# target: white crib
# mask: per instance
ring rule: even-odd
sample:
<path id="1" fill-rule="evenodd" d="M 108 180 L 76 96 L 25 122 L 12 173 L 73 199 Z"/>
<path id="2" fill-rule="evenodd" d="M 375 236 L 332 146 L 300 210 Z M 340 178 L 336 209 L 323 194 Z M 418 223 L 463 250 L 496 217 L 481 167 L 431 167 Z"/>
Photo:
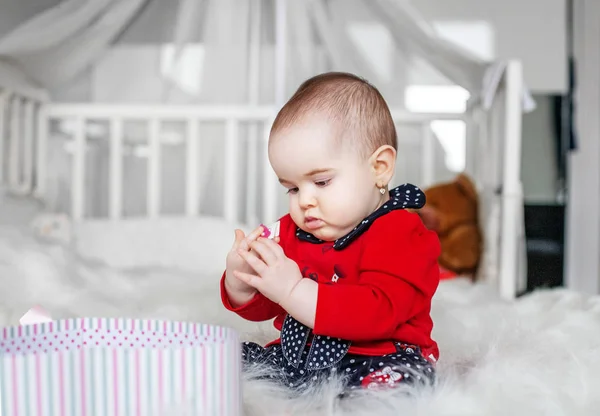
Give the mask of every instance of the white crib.
<path id="1" fill-rule="evenodd" d="M 168 214 L 160 210 L 163 190 L 162 175 L 163 128 L 166 123 L 179 123 L 185 145 L 185 164 L 181 167 L 184 177 L 184 207 L 177 215 L 194 217 L 200 215 L 199 204 L 206 195 L 202 195 L 203 166 L 198 156 L 204 140 L 201 130 L 205 124 L 219 124 L 223 129 L 223 153 L 218 155 L 223 164 L 222 209 L 220 216 L 229 222 L 253 225 L 259 222 L 269 223 L 285 212 L 284 196 L 265 157 L 265 145 L 269 129 L 277 109 L 272 107 L 242 106 L 235 107 L 151 105 L 58 104 L 4 88 L 0 99 L 0 178 L 11 193 L 48 202 L 50 188 L 55 185 L 50 162 L 48 144 L 57 122 L 68 126 L 70 163 L 70 206 L 67 212 L 74 222 L 86 221 L 86 187 L 96 184 L 86 184 L 86 149 L 89 140 L 101 140 L 108 149 L 108 206 L 104 217 L 111 221 L 125 221 L 123 199 L 126 192 L 123 188 L 124 126 L 133 119 L 145 125 L 146 192 L 144 217 L 155 219 Z M 525 287 L 522 199 L 520 175 L 521 125 L 523 84 L 520 62 L 514 61 L 508 63 L 502 72 L 494 96 L 471 100 L 466 114 L 417 114 L 392 110 L 394 121 L 401 127 L 410 125 L 418 132 L 417 143 L 420 148 L 420 174 L 416 184 L 425 187 L 434 183 L 435 157 L 435 137 L 430 125 L 433 120 L 462 120 L 467 124 L 466 170 L 475 180 L 481 195 L 482 225 L 485 231 L 486 247 L 481 278 L 496 285 L 502 297 L 510 299 Z M 106 131 L 95 136 L 93 124 L 102 123 Z M 242 187 L 247 191 L 242 197 L 239 192 Z M 400 174 L 395 183 L 405 180 Z"/>

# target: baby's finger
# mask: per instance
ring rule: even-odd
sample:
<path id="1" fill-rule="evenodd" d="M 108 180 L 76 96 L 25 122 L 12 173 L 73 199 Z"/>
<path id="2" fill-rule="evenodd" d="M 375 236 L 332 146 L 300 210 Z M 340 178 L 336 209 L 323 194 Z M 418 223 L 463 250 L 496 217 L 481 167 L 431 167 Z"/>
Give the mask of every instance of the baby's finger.
<path id="1" fill-rule="evenodd" d="M 263 261 L 258 258 L 254 252 L 250 252 L 246 250 L 238 249 L 238 254 L 245 260 L 248 265 L 260 275 L 265 272 L 268 267 Z"/>
<path id="2" fill-rule="evenodd" d="M 235 229 L 235 237 L 233 247 L 236 248 L 240 247 L 240 245 L 243 241 L 245 237 L 245 236 L 243 231 L 239 229 Z"/>
<path id="3" fill-rule="evenodd" d="M 239 244 L 239 248 L 245 250 L 249 250 L 249 244 L 257 238 L 259 237 L 262 232 L 262 228 L 259 226 L 254 230 L 247 235 Z"/>
<path id="4" fill-rule="evenodd" d="M 255 275 L 249 274 L 235 270 L 234 269 L 233 274 L 236 278 L 250 286 L 260 291 L 262 280 L 261 278 Z"/>
<path id="5" fill-rule="evenodd" d="M 251 242 L 255 241 L 258 237 L 260 237 L 264 230 L 263 226 L 259 226 L 254 230 L 250 233 L 248 235 L 244 240 L 244 243 L 248 245 L 249 246 Z"/>
<path id="6" fill-rule="evenodd" d="M 264 238 L 260 238 L 250 244 L 251 249 L 254 250 L 267 265 L 271 266 L 277 261 L 278 257 L 277 252 L 273 249 L 272 245 L 272 241 Z"/>
<path id="7" fill-rule="evenodd" d="M 280 259 L 284 254 L 283 248 L 281 247 L 275 239 L 267 239 L 261 238 L 263 239 L 259 239 L 270 251 L 275 257 L 276 258 L 272 260 Z"/>

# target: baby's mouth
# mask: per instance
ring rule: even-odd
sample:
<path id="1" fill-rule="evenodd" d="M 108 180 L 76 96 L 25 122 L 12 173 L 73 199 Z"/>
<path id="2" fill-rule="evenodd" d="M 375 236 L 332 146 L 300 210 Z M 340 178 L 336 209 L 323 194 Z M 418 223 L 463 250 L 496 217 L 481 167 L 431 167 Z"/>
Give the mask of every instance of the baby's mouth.
<path id="1" fill-rule="evenodd" d="M 313 217 L 305 217 L 304 223 L 307 228 L 313 230 L 321 227 L 324 223 L 321 219 Z"/>

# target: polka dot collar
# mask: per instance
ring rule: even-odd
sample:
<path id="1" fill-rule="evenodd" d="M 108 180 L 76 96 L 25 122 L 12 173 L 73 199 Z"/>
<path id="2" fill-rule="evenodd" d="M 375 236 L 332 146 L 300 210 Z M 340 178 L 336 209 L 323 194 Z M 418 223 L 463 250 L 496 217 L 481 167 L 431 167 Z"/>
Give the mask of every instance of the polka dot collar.
<path id="1" fill-rule="evenodd" d="M 334 242 L 333 249 L 340 250 L 344 248 L 367 230 L 376 219 L 388 213 L 398 209 L 415 209 L 422 208 L 425 204 L 426 199 L 424 194 L 417 186 L 407 183 L 390 190 L 390 199 L 383 205 L 363 220 L 349 233 Z M 317 244 L 325 242 L 319 239 L 313 235 L 297 228 L 296 232 L 296 236 L 301 240 Z"/>

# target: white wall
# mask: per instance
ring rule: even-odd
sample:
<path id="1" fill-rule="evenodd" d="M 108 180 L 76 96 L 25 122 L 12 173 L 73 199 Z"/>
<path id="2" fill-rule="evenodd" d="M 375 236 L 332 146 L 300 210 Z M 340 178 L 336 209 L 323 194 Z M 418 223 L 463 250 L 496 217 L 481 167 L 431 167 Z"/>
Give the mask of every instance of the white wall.
<path id="1" fill-rule="evenodd" d="M 556 203 L 557 183 L 555 133 L 553 129 L 553 114 L 550 94 L 560 94 L 565 92 L 567 87 L 566 27 L 566 0 L 504 0 L 500 1 L 482 0 L 418 0 L 413 3 L 434 25 L 441 33 L 486 59 L 518 58 L 523 62 L 525 81 L 535 95 L 538 107 L 534 112 L 525 115 L 523 121 L 523 150 L 522 176 L 526 203 Z"/>
<path id="2" fill-rule="evenodd" d="M 526 203 L 556 203 L 558 188 L 558 173 L 556 163 L 556 134 L 554 130 L 554 119 L 552 103 L 552 97 L 545 95 L 534 95 L 538 107 L 532 113 L 524 114 L 522 128 L 522 175 L 524 196 Z"/>
<path id="3" fill-rule="evenodd" d="M 576 98 L 577 113 L 576 120 L 578 149 L 569 156 L 569 202 L 567 214 L 567 223 L 566 284 L 568 288 L 591 294 L 600 294 L 600 120 L 598 116 L 600 109 L 600 2 L 596 0 L 576 0 L 574 21 L 575 53 L 577 61 L 577 80 L 578 86 Z"/>
<path id="4" fill-rule="evenodd" d="M 566 0 L 414 0 L 414 4 L 428 18 L 441 23 L 484 23 L 489 25 L 493 33 L 495 50 L 493 54 L 496 58 L 504 59 L 515 58 L 523 61 L 525 80 L 528 86 L 536 93 L 560 93 L 566 91 Z M 467 39 L 470 43 L 473 39 Z"/>

